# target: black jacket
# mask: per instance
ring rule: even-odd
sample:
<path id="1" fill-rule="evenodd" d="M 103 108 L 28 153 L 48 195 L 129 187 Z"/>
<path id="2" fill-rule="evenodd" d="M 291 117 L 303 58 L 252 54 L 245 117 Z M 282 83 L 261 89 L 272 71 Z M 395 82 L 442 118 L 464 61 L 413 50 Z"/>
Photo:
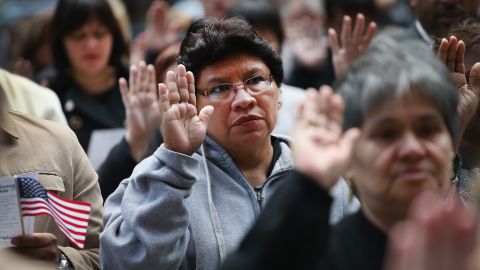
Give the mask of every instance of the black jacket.
<path id="1" fill-rule="evenodd" d="M 89 95 L 84 91 L 69 77 L 58 75 L 49 80 L 49 87 L 57 93 L 61 102 L 64 113 L 70 126 L 77 136 L 84 150 L 88 151 L 89 142 L 93 130 L 124 127 L 125 115 L 125 110 L 122 101 L 118 83 L 118 78 L 123 77 L 127 78 L 128 74 L 127 68 L 119 72 L 116 85 L 102 94 L 98 95 Z"/>
<path id="2" fill-rule="evenodd" d="M 102 195 L 104 202 L 110 194 L 114 192 L 119 185 L 121 181 L 129 177 L 137 164 L 137 162 L 132 157 L 129 145 L 124 138 L 111 149 L 107 157 L 97 171 Z M 145 157 L 152 155 L 155 150 L 163 143 L 163 138 L 161 133 L 158 130 L 149 144 L 149 148 L 146 153 Z"/>
<path id="3" fill-rule="evenodd" d="M 346 218 L 331 229 L 329 223 L 329 215 L 332 199 L 328 193 L 303 174 L 295 172 L 284 183 L 269 201 L 261 215 L 236 252 L 229 255 L 220 270 L 286 269 L 296 269 L 307 270 L 311 269 L 340 270 L 381 270 L 383 262 L 386 240 L 386 236 L 366 219 L 361 211 Z"/>

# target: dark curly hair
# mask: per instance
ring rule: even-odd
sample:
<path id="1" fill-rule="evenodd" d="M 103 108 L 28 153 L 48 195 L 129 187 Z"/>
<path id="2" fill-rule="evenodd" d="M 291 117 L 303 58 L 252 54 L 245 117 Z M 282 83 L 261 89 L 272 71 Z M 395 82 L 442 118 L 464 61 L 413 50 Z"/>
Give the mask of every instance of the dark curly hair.
<path id="1" fill-rule="evenodd" d="M 281 58 L 277 55 L 268 42 L 262 39 L 252 26 L 242 17 L 235 17 L 219 19 L 212 17 L 206 17 L 195 22 L 189 27 L 186 37 L 182 42 L 178 59 L 179 64 L 182 64 L 198 78 L 203 68 L 235 55 L 242 54 L 248 54 L 260 58 L 266 65 L 269 69 L 277 85 L 280 86 L 283 80 L 283 67 Z"/>

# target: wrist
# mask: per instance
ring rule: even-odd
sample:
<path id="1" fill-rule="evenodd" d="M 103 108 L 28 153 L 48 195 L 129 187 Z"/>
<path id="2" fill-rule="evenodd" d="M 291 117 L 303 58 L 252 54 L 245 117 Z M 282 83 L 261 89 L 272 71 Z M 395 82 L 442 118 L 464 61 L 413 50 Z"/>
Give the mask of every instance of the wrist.
<path id="1" fill-rule="evenodd" d="M 138 162 L 141 160 L 146 153 L 148 148 L 149 139 L 147 138 L 136 137 L 132 136 L 129 132 L 127 132 L 125 138 L 130 150 L 130 152 L 134 160 Z"/>
<path id="2" fill-rule="evenodd" d="M 295 166 L 296 170 L 305 175 L 306 175 L 318 185 L 326 190 L 330 190 L 335 184 L 340 177 L 340 175 L 332 175 L 328 174 L 326 169 L 319 168 L 318 164 L 314 162 L 311 162 L 311 158 L 302 158 L 295 162 Z"/>

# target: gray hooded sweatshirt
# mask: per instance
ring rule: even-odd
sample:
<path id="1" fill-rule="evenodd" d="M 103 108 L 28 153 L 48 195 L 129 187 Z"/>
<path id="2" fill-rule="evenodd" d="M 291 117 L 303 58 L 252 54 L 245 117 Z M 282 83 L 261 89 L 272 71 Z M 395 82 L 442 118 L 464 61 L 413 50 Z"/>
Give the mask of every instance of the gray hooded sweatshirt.
<path id="1" fill-rule="evenodd" d="M 160 146 L 154 154 L 137 165 L 129 179 L 124 180 L 113 194 L 107 199 L 104 209 L 104 230 L 100 238 L 100 246 L 101 264 L 104 269 L 159 269 L 163 270 L 174 269 L 203 269 L 208 270 L 217 269 L 227 254 L 235 250 L 261 212 L 261 200 L 268 200 L 285 174 L 293 169 L 290 150 L 286 142 L 281 142 L 281 154 L 261 191 L 255 191 L 227 153 L 212 139 L 207 137 L 199 151 L 190 156 L 167 150 L 164 145 Z"/>

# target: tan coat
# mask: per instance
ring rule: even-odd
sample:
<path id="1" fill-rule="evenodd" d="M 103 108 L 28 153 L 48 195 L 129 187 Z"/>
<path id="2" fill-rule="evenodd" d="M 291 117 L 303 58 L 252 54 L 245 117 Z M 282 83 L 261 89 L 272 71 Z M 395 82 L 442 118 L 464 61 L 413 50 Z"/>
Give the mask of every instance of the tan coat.
<path id="1" fill-rule="evenodd" d="M 32 260 L 27 259 L 27 258 L 12 252 L 7 249 L 0 249 L 0 270 L 13 270 L 11 269 L 20 270 L 54 270 L 57 268 L 48 263 L 44 261 Z"/>
<path id="2" fill-rule="evenodd" d="M 74 133 L 66 126 L 15 112 L 4 113 L 4 119 L 2 127 L 7 133 L 12 143 L 0 150 L 0 176 L 11 176 L 31 172 L 39 172 L 39 179 L 42 185 L 49 190 L 56 191 L 59 196 L 70 199 L 91 203 L 92 207 L 84 250 L 78 250 L 70 246 L 68 239 L 63 235 L 54 222 L 49 216 L 40 216 L 35 218 L 35 232 L 48 232 L 54 234 L 58 239 L 58 244 L 61 250 L 73 264 L 75 269 L 99 269 L 99 235 L 103 227 L 102 218 L 102 207 L 103 203 L 96 173 L 92 167 L 85 153 L 81 147 Z"/>
<path id="3" fill-rule="evenodd" d="M 3 94 L 5 95 L 7 108 L 13 111 L 17 111 L 38 117 L 67 125 L 67 121 L 63 112 L 58 96 L 51 90 L 39 85 L 32 81 L 26 78 L 9 72 L 0 68 L 0 90 L 3 90 Z"/>

